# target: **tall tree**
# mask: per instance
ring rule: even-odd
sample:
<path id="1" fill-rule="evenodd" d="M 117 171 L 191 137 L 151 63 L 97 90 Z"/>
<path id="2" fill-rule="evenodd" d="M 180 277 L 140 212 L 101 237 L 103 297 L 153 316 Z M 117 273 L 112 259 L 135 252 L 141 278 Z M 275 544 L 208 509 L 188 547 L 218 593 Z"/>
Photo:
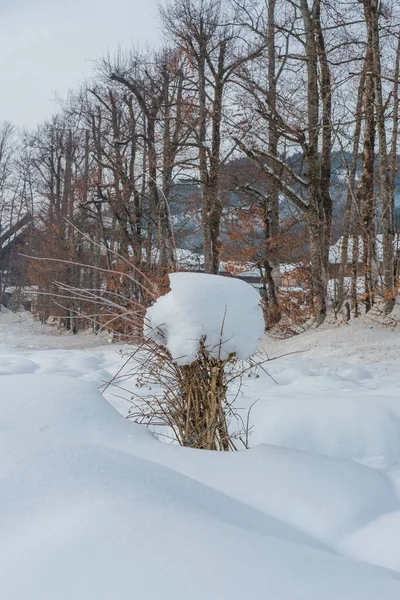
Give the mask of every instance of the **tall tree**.
<path id="1" fill-rule="evenodd" d="M 303 169 L 301 174 L 290 167 L 285 159 L 270 152 L 270 148 L 264 149 L 260 143 L 248 143 L 244 140 L 237 139 L 238 144 L 249 159 L 257 163 L 270 180 L 304 215 L 308 227 L 311 264 L 311 281 L 316 323 L 320 324 L 324 321 L 327 310 L 326 294 L 329 275 L 329 247 L 331 239 L 332 221 L 332 201 L 330 192 L 332 139 L 332 92 L 330 68 L 325 45 L 324 31 L 321 20 L 321 2 L 316 0 L 310 9 L 307 0 L 301 0 L 298 6 L 294 5 L 291 28 L 282 27 L 287 36 L 286 50 L 287 56 L 283 57 L 284 64 L 293 56 L 290 44 L 294 44 L 298 51 L 303 50 L 302 54 L 296 52 L 294 60 L 305 66 L 306 92 L 303 112 L 295 108 L 296 120 L 281 116 L 288 113 L 281 100 L 280 111 L 270 105 L 268 91 L 258 90 L 264 94 L 261 111 L 266 121 L 275 121 L 276 133 L 291 144 L 300 146 L 303 159 Z M 302 91 L 299 90 L 299 106 L 302 106 Z"/>
<path id="2" fill-rule="evenodd" d="M 224 101 L 227 86 L 237 69 L 260 53 L 260 48 L 242 47 L 240 43 L 240 29 L 227 3 L 222 0 L 176 0 L 166 8 L 161 9 L 162 20 L 171 37 L 185 55 L 193 72 L 192 76 L 197 94 L 196 104 L 197 110 L 194 133 L 198 150 L 198 166 L 202 200 L 202 219 L 205 271 L 209 273 L 219 273 L 220 238 L 220 230 L 223 208 L 220 192 L 220 175 L 222 163 L 222 136 Z"/>

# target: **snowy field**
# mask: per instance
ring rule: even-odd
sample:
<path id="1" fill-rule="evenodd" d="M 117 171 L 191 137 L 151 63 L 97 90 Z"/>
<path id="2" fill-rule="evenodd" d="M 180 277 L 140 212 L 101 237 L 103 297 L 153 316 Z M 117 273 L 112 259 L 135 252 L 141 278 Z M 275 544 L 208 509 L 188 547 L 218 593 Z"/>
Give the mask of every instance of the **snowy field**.
<path id="1" fill-rule="evenodd" d="M 400 600 L 400 331 L 382 328 L 366 321 L 354 326 L 326 327 L 282 342 L 267 337 L 262 344 L 271 357 L 286 355 L 265 365 L 268 372 L 247 380 L 237 401 L 245 412 L 257 400 L 251 412 L 251 449 L 236 453 L 215 453 L 170 445 L 158 441 L 148 430 L 125 419 L 130 403 L 110 387 L 103 398 L 98 390 L 124 363 L 123 349 L 87 335 L 68 336 L 33 322 L 25 315 L 0 312 L 0 592 L 6 600 Z"/>

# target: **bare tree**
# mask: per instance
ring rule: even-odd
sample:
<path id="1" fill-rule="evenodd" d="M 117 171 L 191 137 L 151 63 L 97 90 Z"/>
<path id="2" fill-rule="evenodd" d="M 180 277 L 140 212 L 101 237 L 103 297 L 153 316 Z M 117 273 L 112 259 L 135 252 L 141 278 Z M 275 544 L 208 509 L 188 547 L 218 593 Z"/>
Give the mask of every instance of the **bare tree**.
<path id="1" fill-rule="evenodd" d="M 171 74 L 170 65 L 171 57 L 169 53 L 165 51 L 161 55 L 143 60 L 132 55 L 127 63 L 122 60 L 118 60 L 113 64 L 106 64 L 110 79 L 122 85 L 133 94 L 144 116 L 146 124 L 146 147 L 148 162 L 148 184 L 150 195 L 150 201 L 157 215 L 160 257 L 159 263 L 161 267 L 167 271 L 173 270 L 176 266 L 172 228 L 166 192 L 171 180 L 171 164 L 168 165 L 168 172 L 164 172 L 164 189 L 160 192 L 158 181 L 158 163 L 156 129 L 158 122 L 162 120 L 162 111 L 168 105 Z M 163 121 L 169 134 L 170 122 L 168 117 Z M 172 153 L 172 148 L 168 144 L 168 151 Z M 173 157 L 169 155 L 168 159 L 170 162 Z M 163 153 L 167 152 L 165 145 Z M 175 153 L 178 148 L 174 148 Z"/>
<path id="2" fill-rule="evenodd" d="M 198 148 L 198 167 L 202 198 L 202 223 L 204 243 L 204 263 L 206 273 L 219 273 L 220 229 L 223 207 L 219 189 L 222 160 L 222 132 L 224 101 L 227 86 L 236 70 L 260 53 L 260 48 L 242 48 L 239 42 L 240 36 L 240 26 L 236 25 L 228 4 L 220 0 L 175 0 L 173 4 L 161 10 L 161 17 L 168 32 L 181 51 L 185 53 L 193 72 L 192 78 L 197 92 L 197 98 L 195 130 L 196 144 Z"/>
<path id="3" fill-rule="evenodd" d="M 329 273 L 329 249 L 332 225 L 332 202 L 330 192 L 332 140 L 332 92 L 330 68 L 325 47 L 324 33 L 321 21 L 321 1 L 316 1 L 310 9 L 306 0 L 295 6 L 292 16 L 292 27 L 288 30 L 286 24 L 283 28 L 289 35 L 286 51 L 289 55 L 290 42 L 294 36 L 295 46 L 303 50 L 303 54 L 296 54 L 294 59 L 305 64 L 305 73 L 307 89 L 304 114 L 297 110 L 300 117 L 292 124 L 274 106 L 270 106 L 269 95 L 264 96 L 265 100 L 262 110 L 267 121 L 275 121 L 278 135 L 292 144 L 300 146 L 303 158 L 303 173 L 300 174 L 290 167 L 285 159 L 277 156 L 256 143 L 250 145 L 239 139 L 237 141 L 240 147 L 249 159 L 257 163 L 273 183 L 304 215 L 308 226 L 311 261 L 311 279 L 316 323 L 321 324 L 327 315 L 326 295 Z M 293 23 L 297 26 L 301 22 L 301 31 Z"/>

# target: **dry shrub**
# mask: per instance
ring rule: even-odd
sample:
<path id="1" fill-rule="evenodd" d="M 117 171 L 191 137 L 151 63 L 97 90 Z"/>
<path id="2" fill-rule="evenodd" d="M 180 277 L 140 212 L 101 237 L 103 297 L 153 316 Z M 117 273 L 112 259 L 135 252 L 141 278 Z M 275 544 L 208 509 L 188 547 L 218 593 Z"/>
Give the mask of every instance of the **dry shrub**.
<path id="1" fill-rule="evenodd" d="M 280 302 L 281 318 L 278 324 L 273 327 L 273 333 L 280 337 L 285 338 L 294 336 L 306 331 L 309 327 L 310 320 L 312 316 L 312 309 L 310 305 L 311 301 L 311 294 L 309 290 L 296 289 L 294 290 L 281 290 L 280 295 Z"/>
<path id="2" fill-rule="evenodd" d="M 232 406 L 240 391 L 243 376 L 253 373 L 262 366 L 264 360 L 254 360 L 240 361 L 234 353 L 223 359 L 213 356 L 207 349 L 201 341 L 196 359 L 189 365 L 181 365 L 173 359 L 167 348 L 148 339 L 130 355 L 128 360 L 133 366 L 128 369 L 124 368 L 108 385 L 129 392 L 131 407 L 128 417 L 136 422 L 157 430 L 157 435 L 178 443 L 183 446 L 212 450 L 236 450 L 236 439 L 247 448 L 249 429 L 248 424 Z M 232 385 L 237 391 L 232 401 L 228 400 L 228 389 Z M 134 381 L 135 391 L 124 387 L 126 380 Z M 239 426 L 235 432 L 230 431 L 230 425 Z"/>
<path id="3" fill-rule="evenodd" d="M 282 306 L 269 306 L 264 300 L 261 305 L 263 310 L 265 326 L 266 331 L 270 330 L 275 327 L 276 324 L 280 321 L 282 314 Z"/>
<path id="4" fill-rule="evenodd" d="M 44 284 L 39 286 L 35 303 L 36 315 L 43 321 L 52 316 L 59 317 L 61 323 L 65 322 L 70 329 L 72 323 L 74 331 L 85 328 L 89 325 L 97 332 L 105 329 L 112 333 L 114 340 L 141 343 L 143 336 L 143 322 L 145 313 L 150 304 L 168 290 L 168 278 L 159 272 L 156 265 L 147 272 L 145 265 L 133 263 L 133 257 L 128 258 L 109 248 L 103 243 L 95 240 L 68 221 L 81 243 L 94 248 L 101 255 L 97 265 L 56 257 L 26 256 L 40 273 L 47 273 L 48 280 Z"/>
<path id="5" fill-rule="evenodd" d="M 51 298 L 43 293 L 37 292 L 35 300 L 33 306 L 32 313 L 35 319 L 38 319 L 41 323 L 45 323 L 49 318 L 52 313 L 52 306 L 53 306 Z"/>
<path id="6" fill-rule="evenodd" d="M 167 275 L 161 274 L 155 269 L 149 273 L 143 266 L 132 268 L 132 262 L 118 260 L 113 263 L 114 273 L 105 273 L 103 289 L 98 295 L 97 302 L 101 301 L 102 307 L 97 320 L 99 329 L 106 329 L 112 333 L 114 340 L 139 344 L 143 342 L 143 327 L 146 310 L 152 302 L 169 291 L 169 279 Z"/>

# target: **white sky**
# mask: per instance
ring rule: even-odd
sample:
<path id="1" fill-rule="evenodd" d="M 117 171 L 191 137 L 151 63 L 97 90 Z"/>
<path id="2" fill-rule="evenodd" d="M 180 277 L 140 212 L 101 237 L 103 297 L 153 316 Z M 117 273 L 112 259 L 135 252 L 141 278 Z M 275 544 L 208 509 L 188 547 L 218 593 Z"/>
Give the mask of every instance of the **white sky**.
<path id="1" fill-rule="evenodd" d="M 129 49 L 133 46 L 145 46 L 146 42 L 156 45 L 160 37 L 160 25 L 158 21 L 155 0 L 0 0 L 0 121 L 8 120 L 20 127 L 33 127 L 41 121 L 46 119 L 56 110 L 55 93 L 63 97 L 70 88 L 78 86 L 93 70 L 93 61 L 110 51 L 115 52 L 119 47 Z"/>

